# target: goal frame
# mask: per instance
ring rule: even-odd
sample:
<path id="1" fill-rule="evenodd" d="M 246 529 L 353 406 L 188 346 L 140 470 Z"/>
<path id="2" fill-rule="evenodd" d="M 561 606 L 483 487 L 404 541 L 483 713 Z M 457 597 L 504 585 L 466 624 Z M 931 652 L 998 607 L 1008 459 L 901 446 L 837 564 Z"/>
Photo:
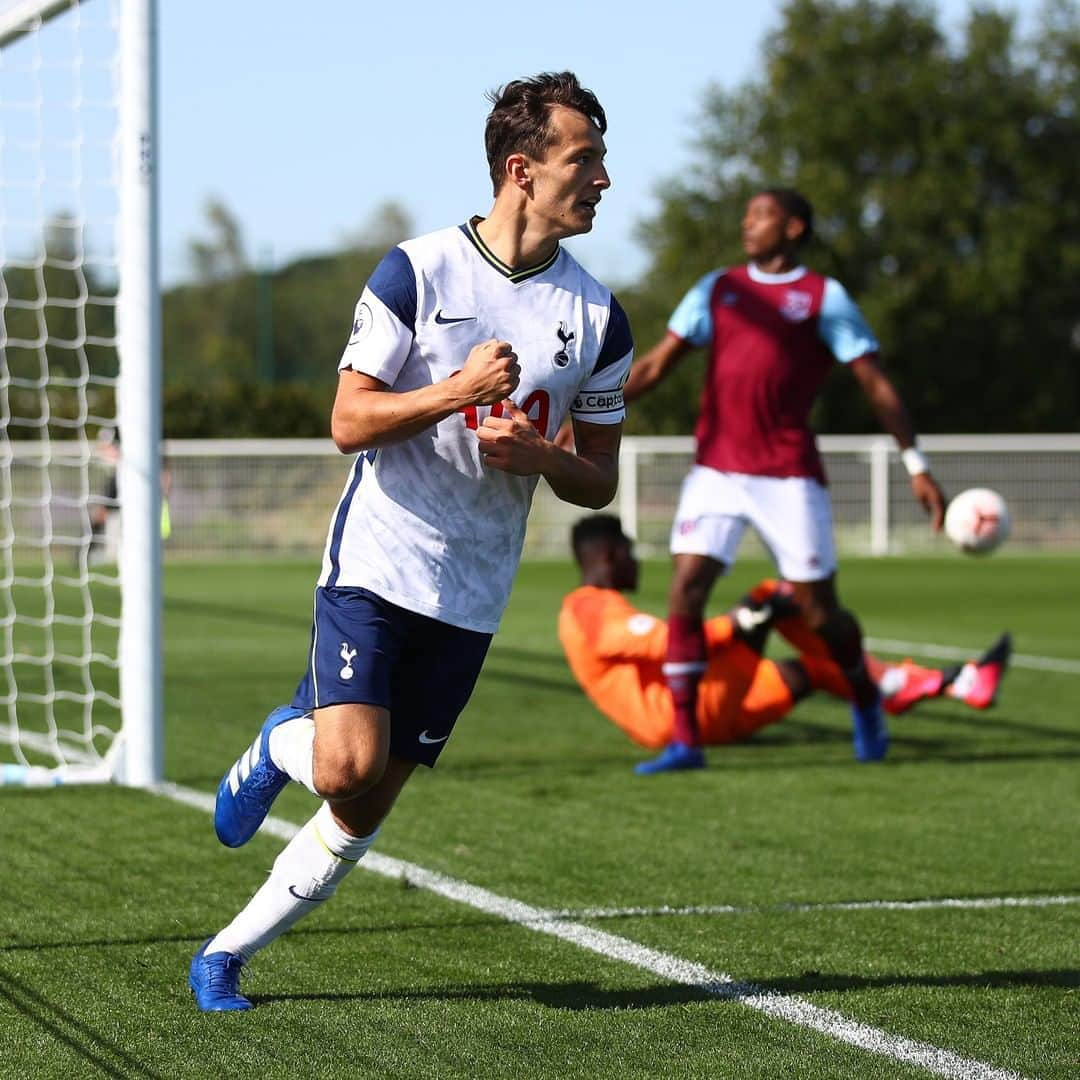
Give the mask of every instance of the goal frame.
<path id="1" fill-rule="evenodd" d="M 92 767 L 83 775 L 78 767 L 55 770 L 57 781 L 110 779 L 132 786 L 149 787 L 163 780 L 163 688 L 160 518 L 161 390 L 157 94 L 157 0 L 119 0 L 118 206 L 118 287 L 116 315 L 118 361 L 117 413 L 124 451 L 117 470 L 122 502 L 122 526 L 119 563 L 121 614 L 119 650 L 120 729 L 107 756 L 107 775 Z M 81 0 L 23 0 L 0 11 L 0 49 L 79 4 Z"/>

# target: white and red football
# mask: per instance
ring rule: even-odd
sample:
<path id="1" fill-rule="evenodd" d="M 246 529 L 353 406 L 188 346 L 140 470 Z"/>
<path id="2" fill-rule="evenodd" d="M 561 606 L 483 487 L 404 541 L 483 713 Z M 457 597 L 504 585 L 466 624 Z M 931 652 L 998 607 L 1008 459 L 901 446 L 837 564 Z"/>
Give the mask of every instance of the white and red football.
<path id="1" fill-rule="evenodd" d="M 1010 518 L 1006 502 L 999 493 L 987 488 L 971 488 L 958 493 L 949 503 L 946 512 L 944 526 L 947 536 L 962 551 L 969 554 L 988 554 L 998 548 L 1010 534 Z"/>

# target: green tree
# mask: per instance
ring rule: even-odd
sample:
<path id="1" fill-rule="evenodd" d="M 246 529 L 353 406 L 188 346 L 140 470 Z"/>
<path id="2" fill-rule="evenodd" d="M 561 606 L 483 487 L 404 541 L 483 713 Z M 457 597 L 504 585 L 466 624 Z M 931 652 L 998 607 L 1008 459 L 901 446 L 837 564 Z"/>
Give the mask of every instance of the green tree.
<path id="1" fill-rule="evenodd" d="M 204 207 L 204 213 L 211 238 L 192 238 L 188 244 L 189 256 L 197 281 L 212 282 L 240 276 L 249 268 L 241 226 L 232 211 L 218 197 L 210 197 Z"/>
<path id="2" fill-rule="evenodd" d="M 165 385 L 188 383 L 210 388 L 222 380 L 255 380 L 256 278 L 248 262 L 240 222 L 220 199 L 210 198 L 204 208 L 207 236 L 192 238 L 187 246 L 195 280 L 167 292 L 163 299 L 162 342 Z"/>
<path id="3" fill-rule="evenodd" d="M 762 185 L 799 187 L 816 206 L 818 239 L 806 253 L 810 265 L 841 280 L 857 298 L 882 342 L 883 356 L 923 431 L 1075 430 L 1080 424 L 1080 332 L 1080 110 L 1080 14 L 1065 0 L 1048 3 L 1031 41 L 1020 40 L 1012 15 L 982 8 L 971 11 L 960 41 L 949 42 L 928 3 L 791 0 L 764 48 L 759 77 L 730 93 L 715 88 L 707 95 L 694 171 L 663 186 L 660 211 L 640 232 L 652 258 L 645 280 L 625 297 L 640 349 L 662 332 L 665 318 L 690 283 L 713 266 L 739 262 L 738 224 L 746 198 Z M 651 395 L 634 408 L 633 430 L 690 430 L 700 389 L 700 368 L 675 373 L 665 396 Z M 814 420 L 822 431 L 874 430 L 874 422 L 852 380 L 836 379 L 820 401 Z"/>
<path id="4" fill-rule="evenodd" d="M 360 229 L 345 239 L 346 247 L 333 253 L 299 259 L 270 272 L 270 282 L 259 279 L 268 272 L 250 267 L 239 223 L 220 202 L 207 207 L 208 237 L 193 240 L 189 246 L 197 279 L 168 291 L 164 297 L 163 346 L 166 385 L 165 432 L 171 436 L 212 436 L 325 434 L 337 363 L 349 334 L 353 306 L 366 281 L 385 252 L 413 231 L 408 214 L 393 202 L 380 206 Z M 268 366 L 277 381 L 293 387 L 260 387 L 262 373 L 257 353 L 260 315 L 273 319 L 272 354 Z M 266 311 L 266 297 L 272 298 L 272 311 Z M 265 298 L 260 311 L 259 290 Z"/>

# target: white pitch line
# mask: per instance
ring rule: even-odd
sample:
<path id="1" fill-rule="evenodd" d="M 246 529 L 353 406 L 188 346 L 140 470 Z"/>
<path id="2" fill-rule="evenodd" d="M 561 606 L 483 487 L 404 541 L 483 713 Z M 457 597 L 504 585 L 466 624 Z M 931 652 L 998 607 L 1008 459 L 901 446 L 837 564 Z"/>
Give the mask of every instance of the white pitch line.
<path id="1" fill-rule="evenodd" d="M 809 913 L 823 911 L 859 911 L 882 910 L 896 911 L 949 910 L 980 910 L 1000 908 L 1037 908 L 1080 904 L 1080 895 L 1057 895 L 1028 897 L 938 898 L 905 901 L 886 900 L 814 903 L 792 903 L 756 906 L 716 905 L 599 907 L 561 909 L 552 913 L 560 918 L 597 920 L 636 917 L 723 915 L 787 913 Z"/>
<path id="2" fill-rule="evenodd" d="M 857 1048 L 920 1067 L 951 1080 L 1024 1080 L 1019 1074 L 866 1025 L 797 997 L 776 993 L 736 979 L 729 975 L 564 918 L 554 911 L 538 908 L 396 858 L 369 851 L 359 867 L 388 878 L 400 880 L 520 926 L 570 942 L 583 949 L 654 974 L 670 982 L 689 986 L 722 999 L 734 1001 L 774 1018 L 823 1033 Z M 215 800 L 211 795 L 172 784 L 160 784 L 153 790 L 175 801 L 212 813 Z M 260 830 L 287 841 L 299 831 L 299 826 L 271 816 L 264 821 Z"/>
<path id="3" fill-rule="evenodd" d="M 979 650 L 934 644 L 868 637 L 864 640 L 868 648 L 887 653 L 920 656 L 963 661 L 973 659 L 979 655 Z M 1017 667 L 1069 674 L 1080 675 L 1080 661 L 1035 655 L 1014 653 L 1010 659 L 1010 665 Z"/>

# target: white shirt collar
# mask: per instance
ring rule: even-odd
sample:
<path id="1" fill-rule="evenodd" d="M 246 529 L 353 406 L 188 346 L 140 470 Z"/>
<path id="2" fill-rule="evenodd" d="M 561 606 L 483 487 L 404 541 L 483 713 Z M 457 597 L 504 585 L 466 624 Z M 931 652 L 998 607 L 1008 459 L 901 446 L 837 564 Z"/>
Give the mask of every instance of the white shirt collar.
<path id="1" fill-rule="evenodd" d="M 775 274 L 762 271 L 751 261 L 747 266 L 748 275 L 754 282 L 769 284 L 787 284 L 798 280 L 808 272 L 804 266 L 799 266 L 787 272 Z"/>

